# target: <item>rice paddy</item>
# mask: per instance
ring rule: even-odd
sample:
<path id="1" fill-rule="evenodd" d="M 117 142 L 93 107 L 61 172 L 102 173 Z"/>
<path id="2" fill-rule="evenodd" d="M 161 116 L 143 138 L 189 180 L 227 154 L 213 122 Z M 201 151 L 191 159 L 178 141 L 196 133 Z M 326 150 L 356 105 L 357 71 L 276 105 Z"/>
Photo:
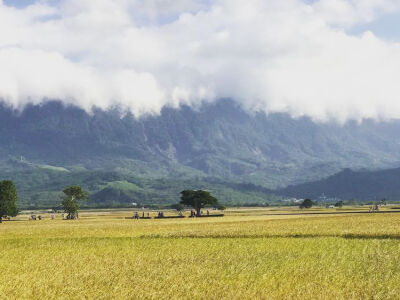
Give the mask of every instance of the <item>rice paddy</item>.
<path id="1" fill-rule="evenodd" d="M 132 212 L 93 212 L 81 213 L 79 220 L 62 221 L 58 215 L 55 221 L 46 216 L 42 221 L 28 221 L 28 215 L 19 216 L 17 221 L 0 223 L 0 293 L 10 299 L 223 299 L 398 299 L 400 294 L 400 214 L 394 213 L 381 214 L 311 215 L 268 215 L 272 210 L 255 209 L 229 210 L 223 218 L 147 220 L 124 219 Z"/>

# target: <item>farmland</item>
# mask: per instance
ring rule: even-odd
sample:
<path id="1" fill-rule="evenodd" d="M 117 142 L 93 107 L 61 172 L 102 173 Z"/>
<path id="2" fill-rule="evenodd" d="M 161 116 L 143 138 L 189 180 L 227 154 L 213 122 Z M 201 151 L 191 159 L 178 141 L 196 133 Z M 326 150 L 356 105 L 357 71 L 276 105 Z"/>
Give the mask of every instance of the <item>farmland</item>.
<path id="1" fill-rule="evenodd" d="M 400 214 L 393 213 L 381 214 L 307 215 L 270 215 L 282 212 L 263 209 L 231 209 L 223 218 L 147 220 L 124 219 L 133 212 L 123 211 L 104 211 L 82 212 L 79 220 L 65 221 L 59 215 L 52 221 L 47 214 L 42 221 L 28 221 L 29 215 L 20 215 L 17 220 L 0 224 L 0 293 L 10 298 L 128 299 L 132 298 L 155 299 L 294 299 L 298 298 L 339 299 L 396 299 L 400 292 Z"/>

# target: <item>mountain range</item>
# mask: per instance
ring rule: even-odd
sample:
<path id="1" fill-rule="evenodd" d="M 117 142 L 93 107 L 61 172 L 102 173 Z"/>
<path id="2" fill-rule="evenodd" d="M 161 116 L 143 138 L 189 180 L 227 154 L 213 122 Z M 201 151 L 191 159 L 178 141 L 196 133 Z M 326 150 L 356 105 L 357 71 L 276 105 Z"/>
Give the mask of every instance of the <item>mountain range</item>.
<path id="1" fill-rule="evenodd" d="M 58 101 L 47 102 L 41 105 L 30 105 L 21 110 L 17 111 L 4 104 L 0 105 L 0 178 L 10 178 L 15 179 L 25 206 L 41 203 L 49 204 L 59 202 L 60 190 L 67 184 L 81 184 L 92 192 L 92 203 L 167 203 L 176 201 L 180 188 L 208 188 L 218 194 L 225 203 L 279 201 L 280 197 L 296 194 L 294 186 L 328 177 L 346 168 L 375 170 L 400 166 L 400 121 L 380 122 L 366 120 L 361 123 L 349 122 L 343 125 L 332 122 L 319 123 L 305 117 L 293 118 L 285 114 L 266 114 L 262 112 L 248 112 L 232 100 L 225 99 L 195 108 L 184 106 L 177 108 L 166 107 L 157 115 L 134 116 L 116 109 L 105 111 L 94 109 L 90 114 L 75 106 L 65 106 Z"/>

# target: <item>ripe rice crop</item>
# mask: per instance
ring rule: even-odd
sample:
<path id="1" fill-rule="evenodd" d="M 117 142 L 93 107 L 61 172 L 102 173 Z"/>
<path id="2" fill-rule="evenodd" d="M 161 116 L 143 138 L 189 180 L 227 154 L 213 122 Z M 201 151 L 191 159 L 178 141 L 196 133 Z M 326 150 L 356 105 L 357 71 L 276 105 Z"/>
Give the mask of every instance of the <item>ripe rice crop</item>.
<path id="1" fill-rule="evenodd" d="M 100 217 L 95 214 L 85 214 L 77 221 L 51 220 L 47 218 L 41 221 L 26 221 L 27 217 L 20 217 L 21 221 L 7 222 L 0 225 L 0 293 L 12 299 L 168 299 L 398 299 L 400 292 L 400 214 L 378 214 L 323 216 L 264 216 L 259 213 L 253 214 L 250 209 L 247 214 L 229 215 L 223 218 L 163 220 L 126 220 L 118 213 Z"/>

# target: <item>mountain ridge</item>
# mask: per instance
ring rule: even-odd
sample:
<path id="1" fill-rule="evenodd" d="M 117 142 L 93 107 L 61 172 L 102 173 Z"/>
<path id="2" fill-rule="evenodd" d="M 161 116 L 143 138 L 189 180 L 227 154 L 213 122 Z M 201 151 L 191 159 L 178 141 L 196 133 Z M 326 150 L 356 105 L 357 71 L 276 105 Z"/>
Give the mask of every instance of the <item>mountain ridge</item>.
<path id="1" fill-rule="evenodd" d="M 130 114 L 122 114 L 117 109 L 106 111 L 96 109 L 90 114 L 75 106 L 63 106 L 60 102 L 54 101 L 39 105 L 29 105 L 19 113 L 4 105 L 0 105 L 0 177 L 13 176 L 17 170 L 38 173 L 37 177 L 45 176 L 38 170 L 45 169 L 75 173 L 83 172 L 89 177 L 91 172 L 107 171 L 125 175 L 117 180 L 125 180 L 127 176 L 148 179 L 180 180 L 180 181 L 211 178 L 222 180 L 227 188 L 230 182 L 237 184 L 253 184 L 270 190 L 276 188 L 313 181 L 332 175 L 347 167 L 357 170 L 366 167 L 372 170 L 400 165 L 400 121 L 382 122 L 366 121 L 360 124 L 353 122 L 342 125 L 331 123 L 315 123 L 306 117 L 295 119 L 283 114 L 248 113 L 232 100 L 225 99 L 212 103 L 208 103 L 195 109 L 185 106 L 176 109 L 165 107 L 160 114 L 137 118 Z M 26 202 L 36 199 L 38 182 L 33 174 L 29 180 L 33 193 L 26 193 Z M 98 193 L 99 184 L 91 191 Z M 259 201 L 268 194 L 265 190 Z"/>
<path id="2" fill-rule="evenodd" d="M 400 201 L 400 168 L 396 168 L 373 171 L 365 170 L 354 171 L 348 168 L 338 173 L 323 179 L 316 181 L 298 185 L 294 185 L 275 191 L 278 194 L 287 196 L 307 198 L 318 199 L 322 194 L 328 198 L 339 198 L 345 200 L 357 200 L 366 201 L 386 199 L 392 201 Z"/>
<path id="3" fill-rule="evenodd" d="M 159 116 L 149 116 L 137 119 L 130 114 L 123 116 L 117 110 L 107 111 L 95 110 L 91 116 L 77 107 L 64 107 L 58 102 L 51 102 L 38 106 L 28 106 L 18 115 L 3 106 L 0 109 L 0 150 L 4 156 L 24 157 L 37 162 L 64 167 L 67 165 L 86 164 L 87 168 L 93 168 L 89 162 L 98 159 L 128 159 L 149 163 L 156 162 L 162 165 L 176 164 L 202 172 L 207 175 L 229 178 L 239 178 L 250 175 L 268 177 L 270 172 L 280 172 L 286 168 L 303 171 L 328 164 L 335 169 L 328 173 L 332 174 L 344 167 L 358 168 L 369 166 L 373 168 L 388 167 L 392 163 L 400 161 L 400 144 L 399 122 L 389 123 L 380 123 L 366 122 L 361 125 L 350 123 L 342 127 L 335 124 L 315 124 L 308 118 L 293 119 L 286 115 L 280 114 L 266 115 L 262 113 L 248 114 L 232 101 L 224 100 L 213 104 L 207 104 L 197 110 L 185 106 L 179 109 L 165 108 Z M 388 137 L 386 130 L 392 131 Z"/>

